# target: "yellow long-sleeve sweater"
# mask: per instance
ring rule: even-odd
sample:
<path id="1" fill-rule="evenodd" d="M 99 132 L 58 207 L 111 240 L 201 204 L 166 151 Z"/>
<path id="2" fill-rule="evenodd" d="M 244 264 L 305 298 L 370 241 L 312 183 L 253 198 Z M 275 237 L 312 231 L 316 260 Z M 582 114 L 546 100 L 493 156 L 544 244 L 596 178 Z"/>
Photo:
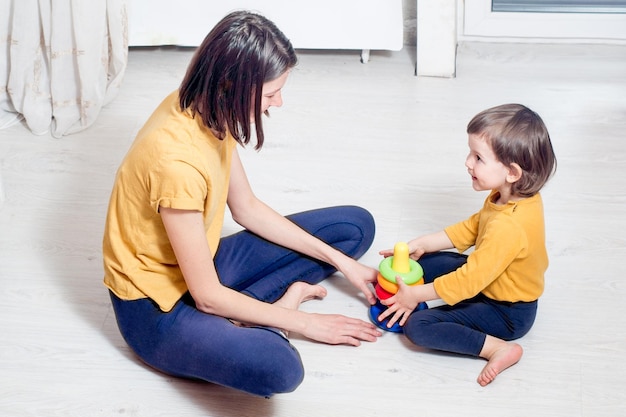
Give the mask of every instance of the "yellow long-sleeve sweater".
<path id="1" fill-rule="evenodd" d="M 458 251 L 463 252 L 474 245 L 474 251 L 468 256 L 467 263 L 455 271 L 437 278 L 434 282 L 435 289 L 442 300 L 451 305 L 473 297 L 482 292 L 486 296 L 494 300 L 511 302 L 536 300 L 544 291 L 544 274 L 548 266 L 548 259 L 545 243 L 545 232 L 542 200 L 540 194 L 504 205 L 496 205 L 497 192 L 492 192 L 487 198 L 481 210 L 466 220 L 448 227 L 444 230 Z"/>

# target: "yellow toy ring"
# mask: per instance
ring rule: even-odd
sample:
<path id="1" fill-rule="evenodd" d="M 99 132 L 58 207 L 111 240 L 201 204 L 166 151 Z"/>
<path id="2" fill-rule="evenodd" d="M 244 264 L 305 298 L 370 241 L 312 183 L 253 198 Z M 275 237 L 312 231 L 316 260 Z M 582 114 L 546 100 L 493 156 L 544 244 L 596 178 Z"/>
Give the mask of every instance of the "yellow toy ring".
<path id="1" fill-rule="evenodd" d="M 377 281 L 381 288 L 389 293 L 394 294 L 396 294 L 398 290 L 399 289 L 397 284 L 391 282 L 386 279 L 379 273 L 378 273 L 377 277 Z M 423 284 L 423 278 L 420 278 L 418 281 L 411 285 L 419 284 Z"/>
<path id="2" fill-rule="evenodd" d="M 411 285 L 416 284 L 419 280 L 423 278 L 423 268 L 415 261 L 409 258 L 410 271 L 406 273 L 395 272 L 392 268 L 393 255 L 382 260 L 379 265 L 380 276 L 397 286 L 396 276 L 400 276 L 407 285 Z"/>

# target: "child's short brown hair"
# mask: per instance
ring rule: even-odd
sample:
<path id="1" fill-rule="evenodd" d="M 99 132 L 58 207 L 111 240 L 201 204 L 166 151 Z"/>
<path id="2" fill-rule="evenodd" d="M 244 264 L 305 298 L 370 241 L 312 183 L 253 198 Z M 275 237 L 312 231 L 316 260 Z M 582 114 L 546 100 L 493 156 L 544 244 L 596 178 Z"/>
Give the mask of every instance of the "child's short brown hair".
<path id="1" fill-rule="evenodd" d="M 520 166 L 522 170 L 522 175 L 519 180 L 512 185 L 512 192 L 516 195 L 523 197 L 529 197 L 537 193 L 541 189 L 554 173 L 556 169 L 556 159 L 546 126 L 538 114 L 523 105 L 517 104 L 505 104 L 485 110 L 476 115 L 468 124 L 467 133 L 477 135 L 485 139 L 500 162 L 508 166 L 514 163 Z"/>

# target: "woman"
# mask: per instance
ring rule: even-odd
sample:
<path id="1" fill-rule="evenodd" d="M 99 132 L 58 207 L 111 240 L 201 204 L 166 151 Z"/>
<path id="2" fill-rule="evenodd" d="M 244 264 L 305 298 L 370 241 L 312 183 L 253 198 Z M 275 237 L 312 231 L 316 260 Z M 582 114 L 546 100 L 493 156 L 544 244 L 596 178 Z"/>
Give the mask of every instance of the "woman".
<path id="1" fill-rule="evenodd" d="M 372 216 L 362 208 L 348 206 L 320 209 L 283 217 L 255 197 L 250 187 L 235 145 L 248 145 L 254 125 L 257 142 L 255 148 L 260 150 L 264 140 L 261 116 L 272 106 L 282 106 L 281 91 L 297 59 L 291 44 L 272 22 L 257 14 L 241 11 L 229 14 L 214 27 L 197 50 L 179 89 L 165 99 L 145 124 L 118 170 L 110 201 L 103 243 L 105 285 L 109 288 L 120 331 L 131 348 L 149 365 L 171 375 L 201 379 L 262 396 L 292 391 L 301 383 L 304 373 L 300 357 L 285 335 L 293 331 L 311 339 L 331 344 L 359 345 L 361 341 L 375 341 L 380 333 L 371 323 L 339 315 L 312 314 L 298 311 L 298 306 L 307 299 L 324 297 L 327 291 L 316 283 L 338 270 L 374 304 L 375 299 L 367 284 L 376 280 L 376 271 L 355 261 L 372 243 L 375 228 Z M 246 229 L 234 235 L 220 238 L 226 204 L 236 222 Z"/>

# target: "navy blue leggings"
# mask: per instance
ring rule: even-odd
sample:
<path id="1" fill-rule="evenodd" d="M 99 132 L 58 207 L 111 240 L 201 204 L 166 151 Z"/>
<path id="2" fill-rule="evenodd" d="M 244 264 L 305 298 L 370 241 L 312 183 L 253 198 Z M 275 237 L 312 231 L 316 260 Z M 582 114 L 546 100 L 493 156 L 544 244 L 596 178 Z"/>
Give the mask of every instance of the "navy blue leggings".
<path id="1" fill-rule="evenodd" d="M 124 301 L 110 293 L 120 332 L 133 351 L 147 364 L 170 375 L 203 380 L 266 397 L 277 393 L 292 392 L 302 382 L 304 375 L 303 365 L 298 352 L 278 330 L 266 327 L 238 327 L 225 318 L 200 312 L 189 294 L 185 294 L 170 312 L 164 314 L 151 299 Z M 336 271 L 333 267 L 273 244 L 247 231 L 222 238 L 214 260 L 222 284 L 264 301 L 275 302 L 294 281 L 301 281 L 316 284 Z M 351 257 L 358 258 L 368 250 L 374 238 L 375 224 L 371 214 L 362 208 L 351 206 L 340 206 L 309 211 L 287 216 L 296 224 Z"/>
<path id="2" fill-rule="evenodd" d="M 424 347 L 449 352 L 474 356 L 480 356 L 487 334 L 504 340 L 513 340 L 521 337 L 529 331 L 535 320 L 537 308 L 537 301 L 529 302 L 499 302 L 480 295 L 452 306 L 446 305 L 430 309 L 413 312 L 403 327 L 403 332 L 414 344 Z M 424 279 L 426 283 L 432 282 L 438 277 L 455 270 L 466 262 L 467 256 L 453 252 L 439 252 L 423 256 L 418 261 L 424 270 Z"/>

